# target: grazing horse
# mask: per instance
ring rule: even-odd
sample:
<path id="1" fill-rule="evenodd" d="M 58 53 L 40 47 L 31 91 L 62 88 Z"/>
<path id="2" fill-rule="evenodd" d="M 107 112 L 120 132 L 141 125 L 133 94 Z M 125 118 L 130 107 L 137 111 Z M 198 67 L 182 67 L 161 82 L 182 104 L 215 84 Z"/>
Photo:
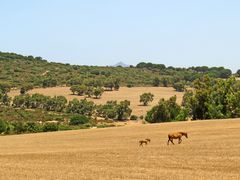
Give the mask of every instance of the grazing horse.
<path id="1" fill-rule="evenodd" d="M 181 140 L 182 136 L 186 136 L 184 137 L 188 138 L 188 136 L 186 132 L 176 132 L 168 134 L 168 140 L 167 145 L 168 143 L 168 146 L 170 141 L 174 146 L 173 139 L 178 139 L 178 143 L 179 145 L 182 141 L 182 138 Z"/>
<path id="2" fill-rule="evenodd" d="M 149 142 L 148 143 L 152 142 L 150 141 L 152 140 L 148 138 L 144 139 Z"/>
<path id="3" fill-rule="evenodd" d="M 146 140 L 140 140 L 139 142 L 139 146 L 143 146 L 143 144 L 147 145 L 148 141 Z"/>

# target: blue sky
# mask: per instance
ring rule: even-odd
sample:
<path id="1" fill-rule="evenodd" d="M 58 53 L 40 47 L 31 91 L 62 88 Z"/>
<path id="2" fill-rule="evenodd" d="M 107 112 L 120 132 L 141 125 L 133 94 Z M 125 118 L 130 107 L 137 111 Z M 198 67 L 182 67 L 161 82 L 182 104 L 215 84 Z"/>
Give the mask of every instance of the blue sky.
<path id="1" fill-rule="evenodd" d="M 43 0 L 39 1 L 27 0 L 16 0 L 6 1 L 0 0 L 0 51 L 14 52 L 26 55 L 40 56 L 51 61 L 61 62 L 75 64 L 98 65 L 111 65 L 116 63 L 122 61 L 128 64 L 135 64 L 141 61 L 150 61 L 154 63 L 161 63 L 171 66 L 183 67 L 207 65 L 208 66 L 224 66 L 235 71 L 240 68 L 240 0 L 234 0 L 165 0 L 65 0 Z"/>

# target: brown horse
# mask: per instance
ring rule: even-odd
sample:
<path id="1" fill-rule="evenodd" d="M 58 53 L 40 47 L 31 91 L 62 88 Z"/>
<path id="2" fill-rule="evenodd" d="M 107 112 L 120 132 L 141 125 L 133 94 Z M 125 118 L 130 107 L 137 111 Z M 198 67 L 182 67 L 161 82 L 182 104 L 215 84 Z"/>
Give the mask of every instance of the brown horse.
<path id="1" fill-rule="evenodd" d="M 148 141 L 146 140 L 140 140 L 139 142 L 139 146 L 142 146 L 143 148 L 143 144 L 147 145 Z"/>
<path id="2" fill-rule="evenodd" d="M 179 145 L 182 141 L 181 137 L 182 139 L 182 136 L 186 136 L 184 137 L 188 138 L 188 134 L 185 132 L 176 132 L 168 134 L 168 140 L 167 145 L 168 143 L 168 146 L 170 141 L 174 146 L 173 139 L 178 139 L 178 143 Z"/>

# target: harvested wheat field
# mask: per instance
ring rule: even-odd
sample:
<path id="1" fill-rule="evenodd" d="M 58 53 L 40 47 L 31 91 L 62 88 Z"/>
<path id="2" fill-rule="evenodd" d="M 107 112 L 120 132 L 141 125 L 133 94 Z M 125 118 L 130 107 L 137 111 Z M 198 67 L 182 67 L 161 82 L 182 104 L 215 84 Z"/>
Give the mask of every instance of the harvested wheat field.
<path id="1" fill-rule="evenodd" d="M 121 87 L 119 91 L 105 91 L 102 96 L 101 99 L 87 99 L 93 101 L 97 104 L 103 104 L 111 100 L 115 100 L 119 101 L 124 100 L 129 100 L 131 103 L 131 107 L 133 111 L 132 114 L 139 115 L 137 116 L 144 115 L 145 115 L 147 110 L 151 109 L 152 106 L 157 104 L 161 97 L 167 99 L 175 95 L 177 96 L 177 103 L 181 103 L 183 95 L 184 94 L 180 92 L 176 92 L 173 88 L 169 87 L 168 88 L 164 87 L 132 87 L 134 88 Z M 72 95 L 69 87 L 54 87 L 52 88 L 40 88 L 29 91 L 29 94 L 38 93 L 50 96 L 61 95 L 65 96 L 68 100 L 72 100 L 73 98 L 82 99 L 85 97 L 83 96 Z M 140 95 L 146 92 L 150 92 L 154 94 L 154 101 L 152 102 L 147 106 L 142 106 L 139 101 L 140 99 Z M 12 97 L 19 95 L 19 90 L 14 90 L 8 94 Z"/>
<path id="2" fill-rule="evenodd" d="M 167 179 L 171 180 L 175 179 L 188 179 L 192 180 L 197 179 L 240 179 L 240 119 L 236 120 L 226 120 L 182 122 L 158 124 L 148 125 L 150 124 L 100 129 L 95 129 L 59 132 L 33 134 L 23 135 L 0 136 L 0 177 L 5 180 L 10 179 L 99 179 L 108 180 L 112 179 Z M 183 138 L 182 144 L 171 145 L 167 146 L 167 134 L 172 131 L 180 131 L 188 131 L 188 139 Z M 145 138 L 151 138 L 151 143 L 143 147 L 139 147 L 138 141 Z"/>

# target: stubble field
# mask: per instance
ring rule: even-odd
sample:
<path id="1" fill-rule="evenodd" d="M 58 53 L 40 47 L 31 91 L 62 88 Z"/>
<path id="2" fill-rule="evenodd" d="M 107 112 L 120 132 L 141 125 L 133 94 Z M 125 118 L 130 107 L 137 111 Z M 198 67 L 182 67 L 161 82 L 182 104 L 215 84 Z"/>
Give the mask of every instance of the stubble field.
<path id="1" fill-rule="evenodd" d="M 97 104 L 103 104 L 111 100 L 118 100 L 116 101 L 129 100 L 131 103 L 131 107 L 133 111 L 132 114 L 140 116 L 141 115 L 145 115 L 147 111 L 151 109 L 151 107 L 157 104 L 161 97 L 167 99 L 175 95 L 177 96 L 177 102 L 180 104 L 182 100 L 183 95 L 184 94 L 180 92 L 176 92 L 173 88 L 169 87 L 168 88 L 164 87 L 132 87 L 134 88 L 121 87 L 119 91 L 105 91 L 102 96 L 101 99 L 91 99 L 93 98 L 87 99 L 92 101 Z M 50 96 L 61 95 L 65 96 L 68 100 L 72 100 L 73 98 L 82 99 L 85 97 L 83 96 L 72 95 L 71 91 L 70 91 L 69 87 L 54 87 L 52 88 L 40 88 L 29 91 L 29 94 L 38 93 Z M 147 106 L 142 106 L 140 102 L 139 102 L 141 93 L 142 94 L 146 92 L 150 92 L 155 95 L 154 96 L 154 101 L 152 102 Z M 8 94 L 12 97 L 19 95 L 19 90 L 14 90 Z"/>
<path id="2" fill-rule="evenodd" d="M 171 180 L 175 179 L 188 179 L 192 180 L 197 179 L 213 179 L 217 180 L 222 179 L 240 179 L 240 119 L 234 120 L 223 120 L 184 122 L 137 125 L 102 129 L 95 129 L 59 132 L 33 134 L 4 136 L 0 136 L 0 179 L 96 179 L 110 180 L 115 179 L 167 179 Z M 167 134 L 173 131 L 187 131 L 189 135 L 188 139 L 183 138 L 182 144 L 171 145 L 167 146 Z M 139 147 L 138 141 L 147 137 L 153 141 L 145 147 Z"/>

